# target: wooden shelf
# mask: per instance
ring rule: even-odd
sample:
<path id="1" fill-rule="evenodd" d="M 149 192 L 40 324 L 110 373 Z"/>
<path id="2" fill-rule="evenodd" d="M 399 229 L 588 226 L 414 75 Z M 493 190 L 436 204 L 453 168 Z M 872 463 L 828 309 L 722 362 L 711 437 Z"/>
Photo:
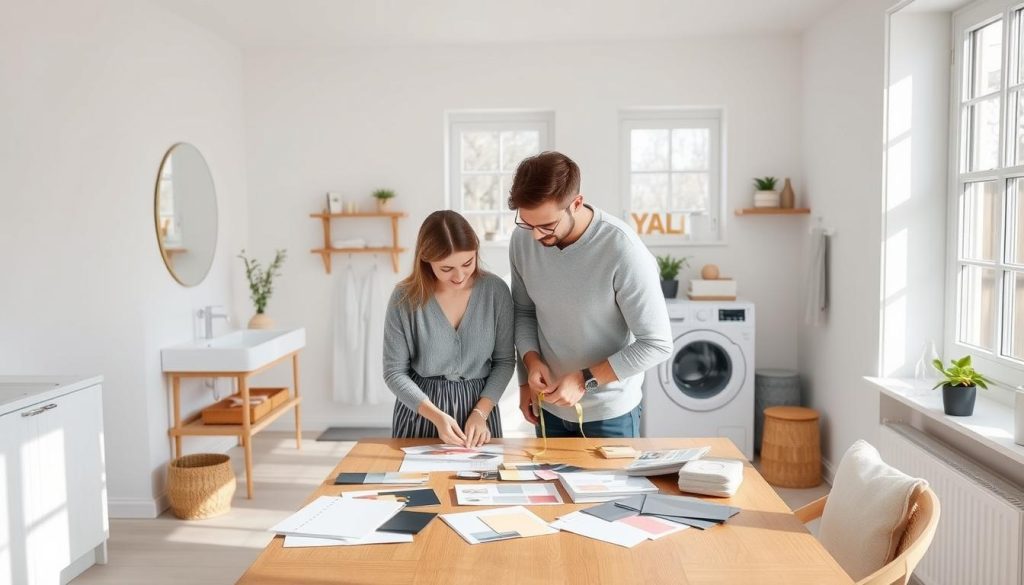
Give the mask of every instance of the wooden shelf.
<path id="1" fill-rule="evenodd" d="M 308 214 L 311 218 L 320 219 L 323 231 L 323 247 L 312 249 L 311 253 L 320 255 L 327 274 L 331 274 L 332 264 L 332 254 L 386 254 L 390 255 L 394 272 L 399 273 L 399 255 L 406 250 L 399 245 L 399 219 L 407 217 L 407 213 L 400 211 L 389 211 L 346 213 L 330 213 L 326 211 Z M 357 248 L 334 248 L 332 244 L 333 240 L 331 234 L 331 220 L 336 218 L 382 218 L 390 220 L 392 237 L 392 245 L 385 247 Z"/>
<path id="2" fill-rule="evenodd" d="M 201 419 L 201 415 L 197 414 L 184 422 L 180 429 L 170 428 L 170 436 L 240 436 L 244 434 L 244 430 L 242 424 L 228 424 L 216 425 L 204 424 Z M 251 425 L 251 434 L 254 435 L 262 430 L 275 420 L 301 402 L 302 396 L 291 398 L 272 410 L 259 420 Z"/>
<path id="3" fill-rule="evenodd" d="M 791 215 L 810 214 L 811 210 L 808 208 L 743 208 L 735 210 L 735 215 L 739 216 L 748 215 Z"/>

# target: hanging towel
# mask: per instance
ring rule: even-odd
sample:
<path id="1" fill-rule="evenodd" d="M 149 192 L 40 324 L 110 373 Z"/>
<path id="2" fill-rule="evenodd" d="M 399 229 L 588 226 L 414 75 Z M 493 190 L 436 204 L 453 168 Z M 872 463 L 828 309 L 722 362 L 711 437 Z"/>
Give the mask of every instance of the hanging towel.
<path id="1" fill-rule="evenodd" d="M 363 389 L 365 324 L 360 314 L 361 291 L 350 262 L 341 274 L 334 297 L 333 324 L 333 397 L 335 401 L 355 405 L 362 405 L 364 393 Z"/>
<path id="2" fill-rule="evenodd" d="M 366 404 L 374 405 L 393 395 L 385 384 L 382 368 L 383 358 L 383 334 L 386 310 L 390 294 L 385 285 L 383 271 L 378 269 L 378 265 L 375 263 L 364 279 L 362 290 L 361 314 L 363 321 L 363 399 Z"/>
<path id="3" fill-rule="evenodd" d="M 825 323 L 829 306 L 829 236 L 825 230 L 820 228 L 816 228 L 811 231 L 810 261 L 806 289 L 805 322 L 810 325 L 820 325 Z"/>

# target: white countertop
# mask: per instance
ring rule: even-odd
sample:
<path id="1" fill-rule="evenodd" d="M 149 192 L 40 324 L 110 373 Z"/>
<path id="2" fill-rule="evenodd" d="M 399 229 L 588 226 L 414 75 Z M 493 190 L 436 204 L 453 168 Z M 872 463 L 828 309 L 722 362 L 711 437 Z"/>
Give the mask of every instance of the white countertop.
<path id="1" fill-rule="evenodd" d="M 967 417 L 957 417 L 949 416 L 944 413 L 941 389 L 933 390 L 912 379 L 883 378 L 865 377 L 866 380 L 878 386 L 885 395 L 889 396 L 945 426 L 980 443 L 1017 462 L 1024 464 L 1024 446 L 1018 445 L 1014 442 L 1014 409 L 1010 406 L 986 396 L 985 390 L 979 389 L 977 393 L 974 415 Z"/>
<path id="2" fill-rule="evenodd" d="M 19 410 L 37 403 L 46 401 L 71 392 L 101 383 L 103 378 L 98 376 L 22 376 L 0 375 L 0 415 Z"/>

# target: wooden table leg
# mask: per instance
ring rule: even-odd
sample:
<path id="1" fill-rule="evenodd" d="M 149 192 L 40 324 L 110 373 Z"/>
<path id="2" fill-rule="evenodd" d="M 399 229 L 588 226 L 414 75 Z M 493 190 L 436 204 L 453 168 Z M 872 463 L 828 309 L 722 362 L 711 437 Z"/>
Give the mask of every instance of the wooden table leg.
<path id="1" fill-rule="evenodd" d="M 297 450 L 301 450 L 301 402 L 297 402 L 294 408 L 295 420 L 295 428 L 296 444 Z M 296 400 L 300 395 L 300 386 L 299 359 L 298 352 L 293 354 L 293 383 Z"/>
<path id="2" fill-rule="evenodd" d="M 242 413 L 242 431 L 246 481 L 247 493 L 247 498 L 251 500 L 254 496 L 254 490 L 252 472 L 252 439 L 251 430 L 250 409 L 249 405 L 250 397 L 247 375 L 239 375 L 238 379 L 239 391 L 241 396 L 243 408 Z"/>
<path id="3" fill-rule="evenodd" d="M 181 429 L 180 402 L 180 377 L 172 374 L 171 376 L 173 403 L 173 421 L 175 432 L 180 433 Z M 182 456 L 182 436 L 179 434 L 175 434 L 174 439 L 174 458 L 176 459 Z"/>

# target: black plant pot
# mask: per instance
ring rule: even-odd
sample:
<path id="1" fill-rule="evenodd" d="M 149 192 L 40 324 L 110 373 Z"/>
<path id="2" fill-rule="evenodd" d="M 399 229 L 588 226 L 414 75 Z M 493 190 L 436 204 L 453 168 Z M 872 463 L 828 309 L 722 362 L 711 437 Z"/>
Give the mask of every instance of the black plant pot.
<path id="1" fill-rule="evenodd" d="M 947 384 L 943 386 L 943 402 L 945 414 L 952 416 L 972 416 L 976 398 L 976 386 L 963 387 Z"/>
<path id="2" fill-rule="evenodd" d="M 661 287 L 663 294 L 665 298 L 675 298 L 677 297 L 679 281 L 677 280 L 661 280 Z"/>

